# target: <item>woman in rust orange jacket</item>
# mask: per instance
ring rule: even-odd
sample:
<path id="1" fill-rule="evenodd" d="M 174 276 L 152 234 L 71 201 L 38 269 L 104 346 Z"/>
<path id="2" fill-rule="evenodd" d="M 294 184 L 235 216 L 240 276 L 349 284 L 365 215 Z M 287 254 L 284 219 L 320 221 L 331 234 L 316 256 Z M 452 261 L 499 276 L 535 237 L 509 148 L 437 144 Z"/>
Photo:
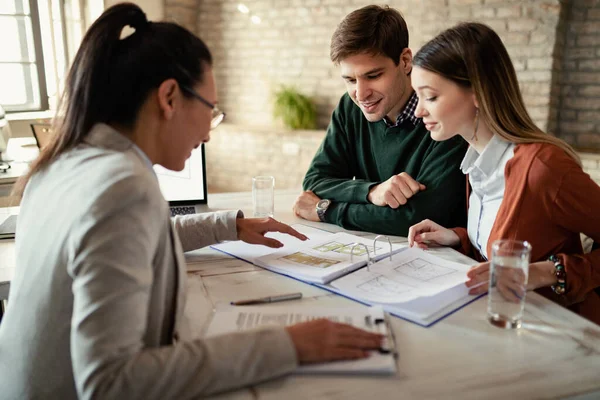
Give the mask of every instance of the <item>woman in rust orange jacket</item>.
<path id="1" fill-rule="evenodd" d="M 491 28 L 479 23 L 464 23 L 443 32 L 426 44 L 415 56 L 412 83 L 420 99 L 415 114 L 424 121 L 434 140 L 446 140 L 459 134 L 471 145 L 460 167 L 469 178 L 469 211 L 467 228 L 447 229 L 427 219 L 409 229 L 409 243 L 424 248 L 433 245 L 453 246 L 483 262 L 469 271 L 467 285 L 474 295 L 488 290 L 490 246 L 497 239 L 526 240 L 532 244 L 531 260 L 527 289 L 533 289 L 595 322 L 600 324 L 600 297 L 594 290 L 600 286 L 600 248 L 584 254 L 579 233 L 584 233 L 596 241 L 600 242 L 600 187 L 583 171 L 577 154 L 563 141 L 540 130 L 526 111 L 513 65 L 501 40 Z"/>

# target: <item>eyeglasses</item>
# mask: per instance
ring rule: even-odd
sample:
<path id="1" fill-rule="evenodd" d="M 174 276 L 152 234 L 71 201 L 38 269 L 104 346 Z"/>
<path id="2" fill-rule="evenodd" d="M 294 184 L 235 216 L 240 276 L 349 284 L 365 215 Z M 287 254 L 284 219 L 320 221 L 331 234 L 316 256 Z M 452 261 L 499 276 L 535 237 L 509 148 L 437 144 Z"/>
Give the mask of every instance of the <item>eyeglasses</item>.
<path id="1" fill-rule="evenodd" d="M 186 91 L 189 94 L 207 106 L 212 109 L 211 129 L 215 129 L 223 120 L 226 114 L 219 109 L 217 105 L 210 102 L 200 95 L 193 89 L 187 86 L 181 86 L 182 90 Z"/>

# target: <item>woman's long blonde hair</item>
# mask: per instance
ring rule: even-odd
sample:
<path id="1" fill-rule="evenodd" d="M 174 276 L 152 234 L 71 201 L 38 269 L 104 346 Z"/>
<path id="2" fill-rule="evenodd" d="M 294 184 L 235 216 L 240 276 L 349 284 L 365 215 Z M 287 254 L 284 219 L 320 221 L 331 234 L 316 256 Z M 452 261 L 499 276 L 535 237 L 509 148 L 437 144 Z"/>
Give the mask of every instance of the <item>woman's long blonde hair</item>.
<path id="1" fill-rule="evenodd" d="M 513 143 L 546 143 L 555 145 L 562 149 L 581 165 L 579 157 L 572 147 L 562 140 L 544 132 L 536 126 L 526 109 L 513 65 L 507 51 L 498 35 L 488 25 L 470 22 L 460 24 L 444 31 L 427 43 L 418 51 L 413 60 L 414 65 L 443 76 L 463 87 L 472 89 L 480 106 L 480 116 L 492 132 Z"/>

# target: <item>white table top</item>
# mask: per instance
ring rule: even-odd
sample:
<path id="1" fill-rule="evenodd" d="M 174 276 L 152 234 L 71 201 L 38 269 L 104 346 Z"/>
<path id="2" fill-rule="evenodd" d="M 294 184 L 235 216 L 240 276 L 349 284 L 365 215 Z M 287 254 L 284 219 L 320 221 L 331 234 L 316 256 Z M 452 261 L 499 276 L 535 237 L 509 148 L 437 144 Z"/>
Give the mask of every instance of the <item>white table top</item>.
<path id="1" fill-rule="evenodd" d="M 527 295 L 523 328 L 516 331 L 506 331 L 490 325 L 486 319 L 487 296 L 479 299 L 429 328 L 424 328 L 397 318 L 391 318 L 399 354 L 397 375 L 390 377 L 351 376 L 290 376 L 215 397 L 231 399 L 356 399 L 375 398 L 428 399 L 453 398 L 468 399 L 565 398 L 590 399 L 600 398 L 600 327 L 530 291 Z M 196 252 L 196 261 L 189 264 L 187 315 L 191 318 L 194 330 L 200 335 L 214 309 L 227 308 L 230 300 L 260 296 L 265 293 L 301 291 L 304 295 L 302 302 L 319 306 L 341 306 L 364 307 L 358 303 L 306 284 L 259 268 L 208 248 Z M 302 221 L 292 215 L 291 207 L 298 191 L 276 192 L 275 217 L 287 223 L 304 223 L 332 231 L 342 230 L 338 226 Z M 210 194 L 207 210 L 242 209 L 249 217 L 251 208 L 251 193 Z M 0 241 L 0 265 L 15 264 L 11 254 L 14 241 Z M 286 302 L 264 307 L 286 307 Z"/>

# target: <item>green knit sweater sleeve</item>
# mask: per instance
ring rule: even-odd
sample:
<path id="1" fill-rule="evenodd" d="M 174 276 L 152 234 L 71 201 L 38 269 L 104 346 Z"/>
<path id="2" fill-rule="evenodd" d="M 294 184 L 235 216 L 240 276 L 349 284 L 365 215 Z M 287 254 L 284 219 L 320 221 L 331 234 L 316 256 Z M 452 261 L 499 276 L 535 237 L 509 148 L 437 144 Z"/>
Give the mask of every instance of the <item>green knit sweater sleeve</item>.
<path id="1" fill-rule="evenodd" d="M 334 111 L 325 137 L 317 151 L 303 181 L 303 190 L 311 190 L 321 197 L 341 202 L 368 203 L 367 198 L 370 187 L 377 183 L 353 178 L 359 174 L 356 168 L 356 161 L 353 156 L 356 152 L 356 139 L 351 131 L 347 128 L 347 110 L 352 106 L 352 102 L 348 96 L 343 96 L 338 106 Z"/>
<path id="2" fill-rule="evenodd" d="M 466 144 L 459 136 L 447 141 L 435 143 L 432 149 L 423 161 L 421 168 L 415 179 L 426 185 L 427 189 L 410 198 L 407 204 L 396 209 L 369 204 L 355 204 L 337 201 L 331 204 L 325 215 L 326 222 L 333 223 L 352 230 L 360 230 L 384 234 L 407 236 L 408 230 L 412 225 L 426 219 L 430 219 L 445 227 L 466 227 L 467 213 L 465 194 L 466 180 L 459 167 L 461 161 L 465 154 Z"/>

